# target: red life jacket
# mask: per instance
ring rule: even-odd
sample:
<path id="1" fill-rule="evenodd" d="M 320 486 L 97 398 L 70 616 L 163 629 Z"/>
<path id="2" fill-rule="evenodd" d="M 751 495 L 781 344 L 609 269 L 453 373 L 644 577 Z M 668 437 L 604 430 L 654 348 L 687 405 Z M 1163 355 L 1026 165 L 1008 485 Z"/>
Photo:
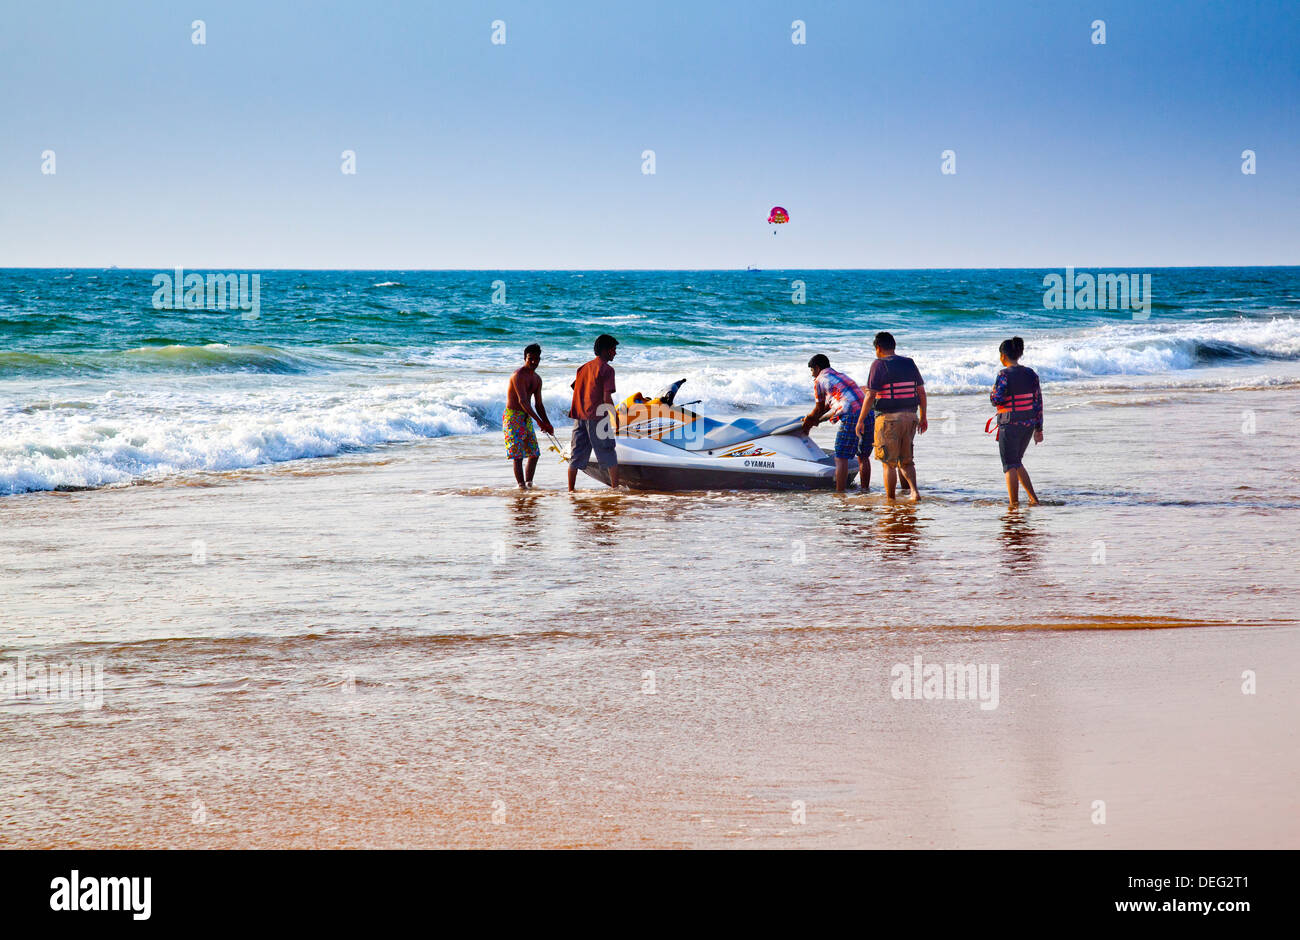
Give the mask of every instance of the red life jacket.
<path id="1" fill-rule="evenodd" d="M 872 367 L 883 373 L 884 383 L 876 390 L 877 400 L 875 407 L 877 413 L 909 411 L 918 407 L 920 403 L 919 392 L 922 386 L 921 377 L 914 362 L 909 357 L 895 356 L 876 360 Z"/>
<path id="2" fill-rule="evenodd" d="M 1006 391 L 1010 398 L 1006 404 L 996 406 L 997 414 L 986 422 L 986 433 L 991 433 L 995 420 L 999 428 L 1016 419 L 1032 418 L 1036 416 L 1035 399 L 1040 390 L 1040 384 L 1036 373 L 1025 367 L 1017 365 L 1003 369 L 1007 376 Z"/>

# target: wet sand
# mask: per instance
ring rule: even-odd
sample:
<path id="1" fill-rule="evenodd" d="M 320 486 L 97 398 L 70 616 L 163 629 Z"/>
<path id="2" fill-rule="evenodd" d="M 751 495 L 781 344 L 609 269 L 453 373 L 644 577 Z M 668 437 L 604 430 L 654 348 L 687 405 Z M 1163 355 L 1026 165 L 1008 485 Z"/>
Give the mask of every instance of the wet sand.
<path id="1" fill-rule="evenodd" d="M 0 699 L 0 845 L 30 847 L 616 846 L 621 847 L 1298 847 L 1300 760 L 1295 719 L 1300 682 L 1294 547 L 1297 419 L 1275 392 L 1237 392 L 1233 403 L 1257 412 L 1259 435 L 1227 439 L 1238 414 L 1190 393 L 1134 428 L 1127 407 L 1081 400 L 1051 418 L 1049 443 L 1027 463 L 1051 506 L 1007 512 L 977 401 L 949 400 L 961 433 L 928 436 L 917 448 L 926 498 L 919 507 L 891 506 L 875 495 L 611 494 L 589 484 L 574 498 L 562 492 L 561 468 L 546 456 L 535 493 L 514 493 L 494 435 L 448 439 L 347 457 L 113 489 L 10 497 L 0 503 L 6 610 L 0 661 L 103 663 L 103 708 L 86 710 L 74 702 Z M 998 702 L 895 699 L 892 669 L 923 662 L 998 666 Z M 1206 450 L 1228 440 L 1255 471 L 1226 489 Z M 1256 672 L 1256 694 L 1242 694 L 1244 671 Z"/>

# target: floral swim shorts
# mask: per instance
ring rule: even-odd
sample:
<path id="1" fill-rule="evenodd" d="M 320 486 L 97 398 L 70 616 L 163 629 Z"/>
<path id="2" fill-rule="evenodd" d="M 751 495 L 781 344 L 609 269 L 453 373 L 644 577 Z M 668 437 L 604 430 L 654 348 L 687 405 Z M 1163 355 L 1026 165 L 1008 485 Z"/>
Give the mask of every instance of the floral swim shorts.
<path id="1" fill-rule="evenodd" d="M 540 453 L 531 419 L 524 410 L 508 408 L 503 412 L 503 429 L 508 459 L 518 459 L 538 457 Z"/>

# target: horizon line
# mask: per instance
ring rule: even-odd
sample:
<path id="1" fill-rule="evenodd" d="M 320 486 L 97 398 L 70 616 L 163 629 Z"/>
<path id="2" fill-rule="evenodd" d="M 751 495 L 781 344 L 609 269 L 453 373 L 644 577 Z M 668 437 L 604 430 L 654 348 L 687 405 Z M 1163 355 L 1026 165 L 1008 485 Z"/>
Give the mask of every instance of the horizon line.
<path id="1" fill-rule="evenodd" d="M 1092 268 L 1137 268 L 1146 270 L 1239 269 L 1300 268 L 1300 264 L 1220 264 L 1132 265 L 1082 264 L 1073 263 L 1060 265 L 991 267 L 981 266 L 901 267 L 827 267 L 717 268 L 656 267 L 648 268 L 594 268 L 568 267 L 546 268 L 522 267 L 446 268 L 379 267 L 263 267 L 234 265 L 92 266 L 34 266 L 0 267 L 0 271 L 173 271 L 177 269 L 192 271 L 248 271 L 392 273 L 472 273 L 495 272 L 549 273 L 763 273 L 815 271 L 860 272 L 925 271 L 1055 271 L 1070 268 L 1081 270 Z"/>

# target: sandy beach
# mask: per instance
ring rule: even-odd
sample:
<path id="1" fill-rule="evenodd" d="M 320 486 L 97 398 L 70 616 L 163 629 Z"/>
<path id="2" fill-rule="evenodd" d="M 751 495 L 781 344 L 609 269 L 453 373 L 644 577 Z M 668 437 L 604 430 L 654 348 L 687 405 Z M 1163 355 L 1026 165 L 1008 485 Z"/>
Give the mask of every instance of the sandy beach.
<path id="1" fill-rule="evenodd" d="M 939 397 L 934 413 L 951 412 L 956 433 L 931 432 L 917 443 L 924 499 L 918 507 L 890 506 L 874 494 L 613 494 L 586 480 L 576 497 L 563 493 L 559 461 L 547 454 L 534 493 L 514 492 L 495 434 L 464 435 L 348 456 L 79 492 L 19 494 L 0 502 L 7 621 L 0 662 L 103 664 L 102 708 L 32 696 L 0 702 L 0 844 L 11 847 L 861 847 L 1296 848 L 1300 843 L 1296 725 L 1300 648 L 1294 557 L 1297 418 L 1286 394 L 1249 390 L 1217 392 L 1085 394 L 1062 400 L 1030 465 L 1048 506 L 1007 512 L 977 399 Z M 898 699 L 893 669 L 923 663 L 997 666 L 996 708 L 974 700 Z M 1217 441 L 1230 441 L 1251 475 L 1201 474 Z M 1242 408 L 1255 412 L 1257 434 L 1231 437 Z"/>
<path id="2" fill-rule="evenodd" d="M 873 919 L 959 930 L 973 924 L 1231 918 L 1283 910 L 1281 862 L 1300 847 L 1300 68 L 1300 3 L 985 3 L 893 4 L 734 2 L 311 5 L 243 0 L 200 6 L 72 2 L 6 5 L 0 217 L 0 855 L 7 922 L 113 924 L 331 932 L 427 915 L 438 893 L 499 920 L 500 898 L 549 900 L 656 849 L 684 868 L 738 858 L 827 894 L 862 874 Z M 774 907 L 807 924 L 811 902 L 781 898 Z M 659 883 L 643 879 L 650 909 L 664 906 Z"/>

